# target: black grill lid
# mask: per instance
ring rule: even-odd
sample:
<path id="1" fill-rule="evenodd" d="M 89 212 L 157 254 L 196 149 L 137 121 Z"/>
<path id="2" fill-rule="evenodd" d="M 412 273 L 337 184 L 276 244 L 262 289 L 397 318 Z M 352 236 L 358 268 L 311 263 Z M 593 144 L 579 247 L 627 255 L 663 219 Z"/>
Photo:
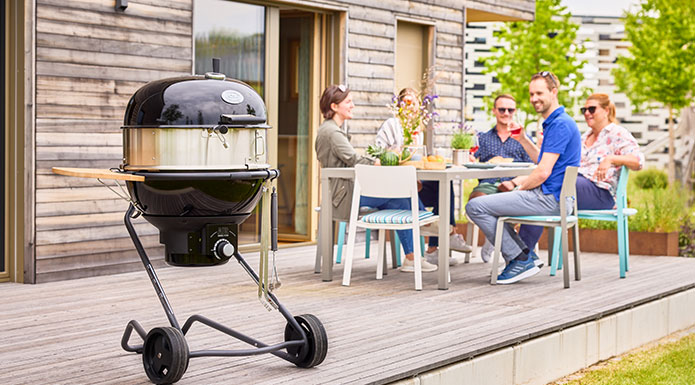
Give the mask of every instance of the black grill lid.
<path id="1" fill-rule="evenodd" d="M 124 119 L 124 128 L 141 128 L 145 127 L 180 128 L 207 127 L 223 124 L 232 127 L 258 127 L 269 128 L 266 124 L 266 109 L 262 98 L 248 84 L 232 79 L 225 79 L 224 75 L 216 76 L 185 76 L 165 79 L 149 82 L 134 93 L 128 104 Z"/>

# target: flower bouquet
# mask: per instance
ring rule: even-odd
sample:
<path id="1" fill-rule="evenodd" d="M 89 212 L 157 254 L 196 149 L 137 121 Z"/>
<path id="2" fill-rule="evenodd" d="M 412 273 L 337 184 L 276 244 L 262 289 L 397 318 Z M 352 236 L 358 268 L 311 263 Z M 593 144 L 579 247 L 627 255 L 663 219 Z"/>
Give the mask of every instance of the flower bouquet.
<path id="1" fill-rule="evenodd" d="M 423 99 L 419 97 L 413 98 L 408 98 L 400 101 L 395 94 L 389 107 L 394 117 L 398 119 L 403 131 L 404 145 L 414 145 L 415 139 L 421 132 L 421 127 L 426 127 L 429 122 L 438 114 L 432 111 L 433 101 L 439 96 L 435 95 L 425 95 Z"/>

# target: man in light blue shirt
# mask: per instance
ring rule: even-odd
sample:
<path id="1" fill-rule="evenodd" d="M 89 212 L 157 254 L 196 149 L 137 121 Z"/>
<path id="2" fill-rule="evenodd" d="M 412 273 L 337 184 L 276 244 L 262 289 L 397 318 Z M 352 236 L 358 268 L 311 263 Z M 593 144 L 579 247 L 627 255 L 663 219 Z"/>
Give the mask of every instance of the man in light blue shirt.
<path id="1" fill-rule="evenodd" d="M 466 212 L 473 222 L 478 225 L 488 239 L 495 240 L 497 218 L 501 216 L 542 215 L 560 215 L 559 199 L 566 166 L 579 166 L 581 151 L 581 139 L 577 125 L 559 104 L 557 97 L 559 85 L 559 79 L 547 70 L 533 75 L 529 86 L 530 100 L 537 113 L 543 116 L 544 139 L 540 149 L 522 132 L 512 137 L 520 143 L 537 166 L 531 174 L 519 184 L 518 190 L 480 197 L 469 201 L 466 207 Z M 511 226 L 505 226 L 501 249 L 507 265 L 496 281 L 500 284 L 510 284 L 537 274 L 540 270 L 529 255 L 530 251 Z"/>

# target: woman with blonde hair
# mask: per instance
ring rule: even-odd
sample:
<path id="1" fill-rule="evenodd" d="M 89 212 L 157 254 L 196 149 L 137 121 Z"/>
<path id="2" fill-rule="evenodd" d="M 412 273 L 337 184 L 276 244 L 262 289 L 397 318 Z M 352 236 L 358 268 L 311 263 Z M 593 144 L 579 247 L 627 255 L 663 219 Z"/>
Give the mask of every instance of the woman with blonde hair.
<path id="1" fill-rule="evenodd" d="M 579 209 L 612 209 L 615 204 L 615 196 L 621 165 L 633 170 L 640 170 L 644 164 L 644 156 L 640 150 L 637 142 L 628 130 L 616 124 L 616 110 L 608 95 L 600 93 L 590 95 L 584 106 L 580 109 L 590 129 L 582 135 L 582 146 L 579 173 L 577 180 L 577 203 Z"/>

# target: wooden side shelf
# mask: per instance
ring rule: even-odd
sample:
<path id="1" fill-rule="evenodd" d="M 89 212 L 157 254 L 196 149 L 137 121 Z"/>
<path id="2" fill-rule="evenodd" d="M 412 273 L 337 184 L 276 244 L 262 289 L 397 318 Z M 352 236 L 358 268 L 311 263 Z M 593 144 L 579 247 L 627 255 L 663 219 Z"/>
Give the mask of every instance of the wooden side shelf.
<path id="1" fill-rule="evenodd" d="M 53 167 L 52 171 L 57 174 L 61 175 L 88 178 L 108 179 L 115 180 L 121 180 L 139 182 L 144 182 L 146 177 L 127 173 L 115 172 L 109 169 L 76 168 L 58 167 Z"/>

